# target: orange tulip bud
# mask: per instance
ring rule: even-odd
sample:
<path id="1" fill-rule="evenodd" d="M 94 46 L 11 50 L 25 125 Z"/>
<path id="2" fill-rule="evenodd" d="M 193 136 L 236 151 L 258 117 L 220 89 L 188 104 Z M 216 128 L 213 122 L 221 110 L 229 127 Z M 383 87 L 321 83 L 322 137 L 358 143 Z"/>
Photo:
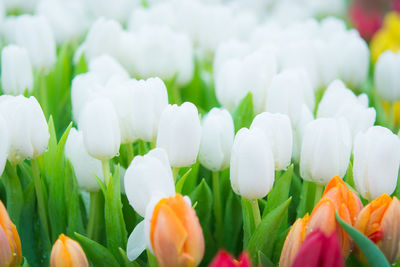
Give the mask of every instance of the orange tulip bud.
<path id="1" fill-rule="evenodd" d="M 320 201 L 314 208 L 307 226 L 306 233 L 307 236 L 316 229 L 323 231 L 328 237 L 335 231 L 337 232 L 343 255 L 346 259 L 350 252 L 352 247 L 352 240 L 344 230 L 339 225 L 336 220 L 335 213 L 337 211 L 340 217 L 348 224 L 353 225 L 357 216 L 362 208 L 362 203 L 355 193 L 348 189 L 342 179 L 337 176 L 332 178 L 326 187 L 323 195 Z"/>
<path id="2" fill-rule="evenodd" d="M 194 210 L 184 199 L 181 194 L 177 194 L 173 197 L 165 198 L 160 200 L 155 207 L 150 222 L 150 239 L 151 245 L 160 267 L 176 267 L 197 266 L 200 262 L 204 253 L 204 240 L 201 226 Z"/>
<path id="3" fill-rule="evenodd" d="M 286 238 L 284 245 L 282 249 L 279 265 L 281 267 L 291 267 L 294 260 L 302 244 L 306 237 L 306 226 L 309 220 L 308 213 L 303 218 L 299 218 L 292 226 Z"/>
<path id="4" fill-rule="evenodd" d="M 0 200 L 0 267 L 8 267 L 19 266 L 22 260 L 21 242 L 16 228 L 12 221 L 11 221 L 9 217 L 6 208 Z"/>
<path id="5" fill-rule="evenodd" d="M 361 210 L 358 216 L 354 226 L 371 240 L 379 247 L 390 263 L 396 262 L 400 255 L 400 231 L 399 227 L 400 223 L 400 202 L 396 197 L 390 198 L 388 195 L 384 194 L 371 202 Z M 360 250 L 356 247 L 356 253 L 360 258 L 361 260 L 365 260 Z"/>
<path id="6" fill-rule="evenodd" d="M 88 261 L 83 250 L 82 249 L 79 243 L 63 234 L 62 233 L 54 244 L 52 248 L 50 260 L 50 267 L 89 267 Z"/>

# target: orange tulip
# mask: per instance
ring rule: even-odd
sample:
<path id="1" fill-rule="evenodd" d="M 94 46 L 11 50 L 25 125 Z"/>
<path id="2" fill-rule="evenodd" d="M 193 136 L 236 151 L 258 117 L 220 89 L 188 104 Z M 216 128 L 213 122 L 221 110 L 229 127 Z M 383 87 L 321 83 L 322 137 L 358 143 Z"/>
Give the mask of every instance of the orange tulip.
<path id="1" fill-rule="evenodd" d="M 180 267 L 197 266 L 200 262 L 204 253 L 204 240 L 201 226 L 194 210 L 184 199 L 181 194 L 177 194 L 173 197 L 165 198 L 160 200 L 155 207 L 150 222 L 150 239 L 151 245 L 160 267 Z"/>
<path id="2" fill-rule="evenodd" d="M 16 228 L 12 221 L 11 221 L 9 217 L 6 208 L 0 200 L 0 267 L 8 267 L 19 266 L 22 260 L 21 242 Z"/>
<path id="3" fill-rule="evenodd" d="M 400 201 L 395 197 L 391 198 L 387 195 L 383 194 L 363 208 L 359 214 L 355 223 L 355 228 L 365 235 L 379 247 L 390 263 L 396 262 L 400 255 Z M 356 247 L 356 254 L 363 260 L 365 259 L 360 250 Z"/>
<path id="4" fill-rule="evenodd" d="M 281 253 L 279 264 L 280 267 L 291 267 L 296 256 L 302 244 L 306 237 L 306 226 L 309 220 L 308 213 L 302 218 L 297 219 L 291 228 L 287 236 L 283 247 Z"/>
<path id="5" fill-rule="evenodd" d="M 319 229 L 325 233 L 325 235 L 330 236 L 335 231 L 337 232 L 343 255 L 346 259 L 350 252 L 352 247 L 352 240 L 344 230 L 339 225 L 336 220 L 335 214 L 336 210 L 340 216 L 347 224 L 354 225 L 355 220 L 362 208 L 362 203 L 355 193 L 348 189 L 342 179 L 335 175 L 327 185 L 320 201 L 314 208 L 306 228 L 306 234 L 307 236 L 316 229 Z"/>
<path id="6" fill-rule="evenodd" d="M 50 259 L 50 267 L 88 267 L 89 265 L 86 256 L 79 243 L 63 234 L 62 233 L 54 244 L 52 248 Z"/>

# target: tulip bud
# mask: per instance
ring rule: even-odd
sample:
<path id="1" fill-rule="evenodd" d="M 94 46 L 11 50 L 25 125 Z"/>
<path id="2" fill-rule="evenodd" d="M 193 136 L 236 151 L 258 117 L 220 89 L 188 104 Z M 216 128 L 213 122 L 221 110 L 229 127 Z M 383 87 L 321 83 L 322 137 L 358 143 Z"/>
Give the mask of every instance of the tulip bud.
<path id="1" fill-rule="evenodd" d="M 339 235 L 340 245 L 343 254 L 345 258 L 349 255 L 352 247 L 352 240 L 348 235 L 339 225 L 336 220 L 335 213 L 338 212 L 339 216 L 348 224 L 353 225 L 357 216 L 362 208 L 362 203 L 355 193 L 348 189 L 342 179 L 335 175 L 326 186 L 322 198 L 314 208 L 310 216 L 310 219 L 306 228 L 306 234 L 307 236 L 314 231 L 318 229 L 325 233 L 328 236 L 335 232 Z"/>
<path id="2" fill-rule="evenodd" d="M 339 80 L 335 80 L 329 85 L 318 107 L 317 118 L 326 117 L 344 117 L 347 121 L 354 138 L 358 132 L 364 131 L 374 124 L 376 116 L 376 112 L 374 108 L 368 108 L 368 98 L 364 93 L 358 97 Z"/>
<path id="3" fill-rule="evenodd" d="M 240 255 L 239 260 L 234 259 L 229 253 L 223 250 L 221 250 L 214 258 L 209 265 L 209 267 L 222 267 L 220 266 L 227 267 L 250 267 L 252 266 L 250 258 L 248 253 L 244 252 Z"/>
<path id="4" fill-rule="evenodd" d="M 298 218 L 295 222 L 291 227 L 289 232 L 285 240 L 281 253 L 279 264 L 280 267 L 291 267 L 296 256 L 300 248 L 306 237 L 306 226 L 309 220 L 308 213 L 302 218 Z"/>
<path id="5" fill-rule="evenodd" d="M 293 125 L 297 125 L 298 121 L 300 121 L 303 107 L 305 104 L 310 110 L 314 110 L 315 103 L 314 92 L 307 74 L 303 70 L 295 69 L 285 70 L 274 77 L 269 88 L 266 104 L 266 111 L 273 113 L 280 113 L 288 115 Z"/>
<path id="6" fill-rule="evenodd" d="M 148 208 L 146 212 L 146 218 L 151 216 L 151 220 L 146 220 L 148 224 L 149 234 L 149 238 L 151 249 L 156 257 L 160 267 L 181 267 L 198 266 L 204 254 L 204 239 L 202 229 L 194 209 L 191 206 L 180 194 L 175 194 L 177 195 L 162 199 L 155 205 L 154 209 Z"/>
<path id="7" fill-rule="evenodd" d="M 1 64 L 2 76 L 1 74 L 2 89 L 5 94 L 11 94 L 15 95 L 22 94 L 27 90 L 30 94 L 33 88 L 33 79 L 32 68 L 27 50 L 25 48 L 14 45 L 9 45 L 2 49 Z"/>
<path id="8" fill-rule="evenodd" d="M 261 129 L 266 135 L 271 146 L 274 155 L 275 169 L 278 170 L 283 170 L 290 164 L 292 152 L 292 146 L 293 138 L 291 124 L 288 116 L 283 114 L 275 114 L 264 112 L 255 117 L 251 125 L 250 129 L 257 128 Z"/>
<path id="9" fill-rule="evenodd" d="M 81 131 L 77 131 L 75 128 L 71 128 L 65 146 L 65 156 L 71 161 L 78 184 L 80 188 L 91 192 L 94 191 L 98 191 L 100 188 L 95 178 L 96 175 L 100 180 L 104 181 L 104 179 L 101 162 L 97 159 L 94 158 L 89 155 L 85 147 L 83 139 L 83 135 Z"/>
<path id="10" fill-rule="evenodd" d="M 400 100 L 400 53 L 395 53 L 388 50 L 383 53 L 379 56 L 378 60 L 375 66 L 375 71 L 374 75 L 375 87 L 379 95 L 385 100 L 392 102 Z"/>
<path id="11" fill-rule="evenodd" d="M 2 202 L 0 200 L 0 265 L 8 267 L 16 267 L 21 265 L 22 259 L 22 252 L 20 239 L 16 227 L 10 219 L 6 209 Z"/>
<path id="12" fill-rule="evenodd" d="M 31 97 L 27 98 L 21 95 L 17 96 L 11 96 L 5 95 L 0 97 L 0 114 L 7 114 L 4 118 L 6 122 L 10 140 L 10 149 L 8 155 L 8 160 L 13 164 L 17 164 L 26 158 L 31 159 L 36 157 L 44 153 L 48 146 L 49 134 L 47 123 L 41 108 L 35 97 Z"/>
<path id="13" fill-rule="evenodd" d="M 79 124 L 80 129 L 83 133 L 84 144 L 89 154 L 93 157 L 100 160 L 108 160 L 114 157 L 118 153 L 121 139 L 117 115 L 113 105 L 107 98 L 97 98 L 87 103 L 82 113 Z"/>
<path id="14" fill-rule="evenodd" d="M 88 267 L 89 265 L 88 261 L 84 252 L 79 243 L 63 234 L 62 233 L 54 244 L 51 251 L 50 260 L 50 267 Z"/>
<path id="15" fill-rule="evenodd" d="M 300 160 L 301 146 L 304 135 L 304 132 L 306 127 L 308 123 L 314 120 L 314 117 L 312 113 L 306 105 L 303 105 L 301 110 L 301 114 L 299 119 L 295 125 L 293 125 L 293 143 L 292 156 L 293 160 L 299 163 Z"/>
<path id="16" fill-rule="evenodd" d="M 318 267 L 322 266 L 327 267 L 344 267 L 345 263 L 341 252 L 340 245 L 337 234 L 333 233 L 327 236 L 321 231 L 317 230 L 308 236 L 300 248 L 294 261 L 292 267 L 301 267 L 305 266 L 312 267 Z"/>
<path id="17" fill-rule="evenodd" d="M 47 71 L 51 69 L 54 64 L 56 60 L 56 45 L 52 31 L 48 22 L 43 16 L 22 15 L 17 18 L 15 28 L 15 36 L 14 36 L 16 44 L 26 48 L 29 54 L 30 59 L 33 66 L 38 69 L 43 69 Z"/>
<path id="18" fill-rule="evenodd" d="M 246 56 L 241 59 L 237 58 L 231 59 L 224 62 L 216 73 L 215 84 L 216 95 L 220 103 L 229 110 L 233 110 L 248 93 L 251 92 L 253 96 L 254 112 L 259 113 L 264 110 L 268 87 L 277 71 L 277 64 L 275 56 L 272 54 L 265 53 L 260 51 L 256 51 Z"/>
<path id="19" fill-rule="evenodd" d="M 221 171 L 229 166 L 231 152 L 234 136 L 234 129 L 233 120 L 229 112 L 225 109 L 213 108 L 203 119 L 202 123 L 201 142 L 200 141 L 199 159 L 200 163 L 207 168 L 213 171 Z"/>
<path id="20" fill-rule="evenodd" d="M 120 76 L 118 77 L 122 80 L 127 80 L 129 79 L 129 75 L 127 71 L 120 65 L 116 59 L 107 54 L 104 54 L 99 56 L 92 59 L 89 63 L 89 71 L 90 73 L 94 73 L 99 78 L 101 83 L 104 85 L 109 81 L 111 77 L 116 76 Z"/>
<path id="21" fill-rule="evenodd" d="M 359 133 L 355 140 L 353 154 L 354 152 L 353 174 L 356 187 L 359 193 L 366 199 L 371 200 L 376 198 L 382 194 L 385 193 L 389 195 L 393 193 L 396 187 L 400 161 L 400 142 L 399 137 L 392 133 L 389 129 L 379 126 L 373 126 L 363 133 Z"/>
<path id="22" fill-rule="evenodd" d="M 157 146 L 163 148 L 167 151 L 169 161 L 172 167 L 182 167 L 189 166 L 195 163 L 199 149 L 201 136 L 201 127 L 196 106 L 189 102 L 185 102 L 181 106 L 173 105 L 168 105 L 164 110 L 161 115 L 158 129 Z"/>
<path id="23" fill-rule="evenodd" d="M 246 128 L 242 128 L 236 135 L 233 143 L 230 166 L 230 179 L 233 190 L 236 193 L 247 199 L 257 199 L 265 197 L 268 194 L 272 187 L 274 182 L 275 168 L 274 160 L 272 150 L 265 134 L 260 129 L 256 128 L 250 130 Z"/>
<path id="24" fill-rule="evenodd" d="M 302 143 L 300 161 L 300 173 L 303 179 L 317 183 L 322 185 L 327 184 L 332 177 L 338 175 L 343 177 L 349 164 L 352 144 L 351 141 L 351 136 L 347 121 L 342 118 L 337 119 L 331 118 L 321 118 L 309 123 L 306 127 Z"/>
<path id="25" fill-rule="evenodd" d="M 400 233 L 399 229 L 400 215 L 400 202 L 396 197 L 390 198 L 388 195 L 384 194 L 371 202 L 361 210 L 354 225 L 359 231 L 365 235 L 379 247 L 390 263 L 393 263 L 400 258 Z M 361 252 L 357 247 L 356 253 L 361 259 L 365 259 Z"/>
<path id="26" fill-rule="evenodd" d="M 125 190 L 129 202 L 136 212 L 144 217 L 147 205 L 149 204 L 153 194 L 159 194 L 163 197 L 175 196 L 175 190 L 174 181 L 169 163 L 167 154 L 165 150 L 161 148 L 157 148 L 152 150 L 143 156 L 137 156 L 133 159 L 124 176 Z"/>

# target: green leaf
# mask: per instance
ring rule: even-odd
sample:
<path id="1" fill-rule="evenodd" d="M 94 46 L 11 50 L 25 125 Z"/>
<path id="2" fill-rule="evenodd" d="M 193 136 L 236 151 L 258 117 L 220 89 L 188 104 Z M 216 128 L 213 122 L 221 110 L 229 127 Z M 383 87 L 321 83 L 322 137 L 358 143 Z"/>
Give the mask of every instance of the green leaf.
<path id="1" fill-rule="evenodd" d="M 230 252 L 234 254 L 238 253 L 242 250 L 242 246 L 240 246 L 241 241 L 241 237 L 240 233 L 242 228 L 243 221 L 242 212 L 242 208 L 241 204 L 240 197 L 238 196 L 231 190 L 227 199 L 225 209 L 223 239 L 223 243 L 225 248 Z"/>
<path id="2" fill-rule="evenodd" d="M 212 212 L 212 205 L 213 201 L 212 192 L 206 181 L 203 178 L 202 180 L 195 190 L 194 190 L 190 196 L 192 203 L 196 203 L 197 201 L 197 204 L 195 208 L 196 213 L 203 228 L 208 228 L 209 226 L 210 221 Z"/>
<path id="3" fill-rule="evenodd" d="M 30 266 L 26 258 L 24 256 L 23 260 L 23 264 L 20 266 L 25 267 L 30 267 Z"/>
<path id="4" fill-rule="evenodd" d="M 7 160 L 4 173 L 2 179 L 6 192 L 6 205 L 8 213 L 11 219 L 17 227 L 19 226 L 22 207 L 24 202 L 24 197 L 21 184 L 15 168 Z"/>
<path id="5" fill-rule="evenodd" d="M 264 217 L 271 211 L 277 207 L 286 200 L 288 199 L 291 182 L 293 173 L 293 163 L 284 173 L 278 176 L 279 175 L 276 176 L 273 188 L 272 189 L 268 195 L 268 200 L 266 204 L 266 207 L 263 213 L 263 217 Z"/>
<path id="6" fill-rule="evenodd" d="M 244 127 L 249 127 L 255 115 L 254 112 L 253 108 L 253 104 L 252 93 L 249 92 L 241 101 L 234 111 L 233 113 L 233 117 L 235 129 L 235 132 Z"/>
<path id="7" fill-rule="evenodd" d="M 124 266 L 127 267 L 140 267 L 140 266 L 137 262 L 133 261 L 131 262 L 127 257 L 127 255 L 125 251 L 121 248 L 119 248 L 119 250 L 122 260 L 123 258 Z"/>
<path id="8" fill-rule="evenodd" d="M 120 266 L 118 262 L 114 257 L 112 253 L 104 247 L 98 243 L 80 234 L 76 233 L 75 232 L 75 236 L 77 240 L 81 245 L 85 253 L 88 258 L 93 264 L 95 266 L 103 267 L 116 266 Z"/>
<path id="9" fill-rule="evenodd" d="M 315 183 L 304 180 L 303 181 L 300 197 L 300 201 L 299 205 L 297 209 L 297 218 L 299 218 L 303 217 L 306 213 L 310 213 L 313 210 L 315 199 L 316 184 Z"/>
<path id="10" fill-rule="evenodd" d="M 351 162 L 350 162 L 346 172 L 345 179 L 344 179 L 348 185 L 350 185 L 353 189 L 355 186 L 353 175 L 353 166 Z"/>
<path id="11" fill-rule="evenodd" d="M 258 260 L 259 264 L 263 266 L 264 267 L 275 267 L 275 266 L 271 260 L 263 253 L 260 251 L 258 251 Z"/>
<path id="12" fill-rule="evenodd" d="M 400 170 L 399 168 L 399 173 L 397 177 L 398 177 L 397 180 L 397 185 L 395 190 L 393 194 L 391 195 L 394 196 L 399 199 L 400 199 Z"/>
<path id="13" fill-rule="evenodd" d="M 242 197 L 241 200 L 242 207 L 243 227 L 243 249 L 247 249 L 249 241 L 251 237 L 255 230 L 255 223 L 252 211 L 251 201 Z"/>
<path id="14" fill-rule="evenodd" d="M 176 187 L 176 193 L 182 194 L 180 193 L 182 193 L 182 189 L 186 180 L 186 179 L 189 175 L 192 170 L 192 168 L 190 168 L 178 181 L 175 187 Z"/>
<path id="15" fill-rule="evenodd" d="M 253 260 L 255 261 L 257 260 L 258 252 L 259 250 L 263 252 L 267 257 L 271 257 L 273 249 L 275 243 L 276 235 L 280 227 L 282 221 L 287 211 L 292 198 L 290 198 L 287 200 L 263 218 L 261 222 L 255 230 L 249 241 L 248 246 L 248 250 Z"/>
<path id="16" fill-rule="evenodd" d="M 336 218 L 338 222 L 344 230 L 348 233 L 358 246 L 361 250 L 367 260 L 370 267 L 382 267 L 386 266 L 389 267 L 390 265 L 386 258 L 377 246 L 367 237 L 361 233 L 356 229 L 345 222 L 341 219 L 336 211 Z"/>
<path id="17" fill-rule="evenodd" d="M 120 255 L 119 248 L 125 248 L 127 241 L 127 233 L 122 211 L 122 206 L 120 190 L 120 167 L 118 166 L 110 180 L 106 193 L 105 198 L 105 221 L 107 241 L 107 246 L 116 258 L 122 261 Z"/>

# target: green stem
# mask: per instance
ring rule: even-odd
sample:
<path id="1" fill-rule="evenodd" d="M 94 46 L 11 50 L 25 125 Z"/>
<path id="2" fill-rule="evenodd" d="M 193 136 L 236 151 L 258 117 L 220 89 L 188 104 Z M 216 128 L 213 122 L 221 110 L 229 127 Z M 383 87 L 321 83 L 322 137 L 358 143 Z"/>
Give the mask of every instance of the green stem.
<path id="1" fill-rule="evenodd" d="M 172 172 L 175 183 L 176 182 L 178 177 L 180 168 L 178 167 L 172 167 Z"/>
<path id="2" fill-rule="evenodd" d="M 99 233 L 100 228 L 99 227 L 101 223 L 102 212 L 103 208 L 103 198 L 102 193 L 103 192 L 100 191 L 96 192 L 90 192 L 90 206 L 88 223 L 87 228 L 87 236 L 91 239 L 95 241 L 99 241 L 100 231 Z"/>
<path id="3" fill-rule="evenodd" d="M 102 167 L 104 178 L 105 183 L 106 187 L 108 187 L 111 175 L 110 170 L 109 161 L 107 160 L 103 160 L 101 161 L 102 163 Z"/>
<path id="4" fill-rule="evenodd" d="M 46 205 L 44 198 L 44 194 L 42 186 L 42 182 L 40 176 L 40 172 L 38 164 L 36 160 L 37 159 L 32 159 L 31 162 L 32 171 L 35 189 L 38 203 L 38 207 L 39 217 L 42 225 L 48 237 L 50 237 L 50 231 L 48 221 Z"/>
<path id="5" fill-rule="evenodd" d="M 258 200 L 256 199 L 251 199 L 250 201 L 251 203 L 252 211 L 254 218 L 254 222 L 256 229 L 259 224 L 260 224 L 261 220 L 260 209 L 259 211 Z"/>
<path id="6" fill-rule="evenodd" d="M 158 263 L 156 257 L 151 253 L 149 249 L 146 249 L 146 252 L 147 254 L 149 267 L 158 267 Z"/>
<path id="7" fill-rule="evenodd" d="M 128 165 L 129 167 L 130 162 L 133 160 L 134 156 L 133 144 L 129 144 L 125 145 L 127 146 Z"/>
<path id="8" fill-rule="evenodd" d="M 223 220 L 222 215 L 221 196 L 219 178 L 219 172 L 212 172 L 212 181 L 213 189 L 214 203 L 214 211 L 216 222 L 216 235 L 218 244 L 221 245 L 222 241 L 222 234 Z"/>
<path id="9" fill-rule="evenodd" d="M 21 213 L 22 208 L 24 200 L 22 188 L 18 174 L 17 176 L 16 166 L 12 166 L 8 161 L 5 167 L 5 174 L 2 179 L 6 190 L 7 210 L 11 219 L 19 230 L 19 225 Z"/>
<path id="10" fill-rule="evenodd" d="M 323 185 L 317 184 L 316 187 L 315 193 L 314 206 L 318 203 L 322 196 L 323 191 L 324 187 Z"/>

